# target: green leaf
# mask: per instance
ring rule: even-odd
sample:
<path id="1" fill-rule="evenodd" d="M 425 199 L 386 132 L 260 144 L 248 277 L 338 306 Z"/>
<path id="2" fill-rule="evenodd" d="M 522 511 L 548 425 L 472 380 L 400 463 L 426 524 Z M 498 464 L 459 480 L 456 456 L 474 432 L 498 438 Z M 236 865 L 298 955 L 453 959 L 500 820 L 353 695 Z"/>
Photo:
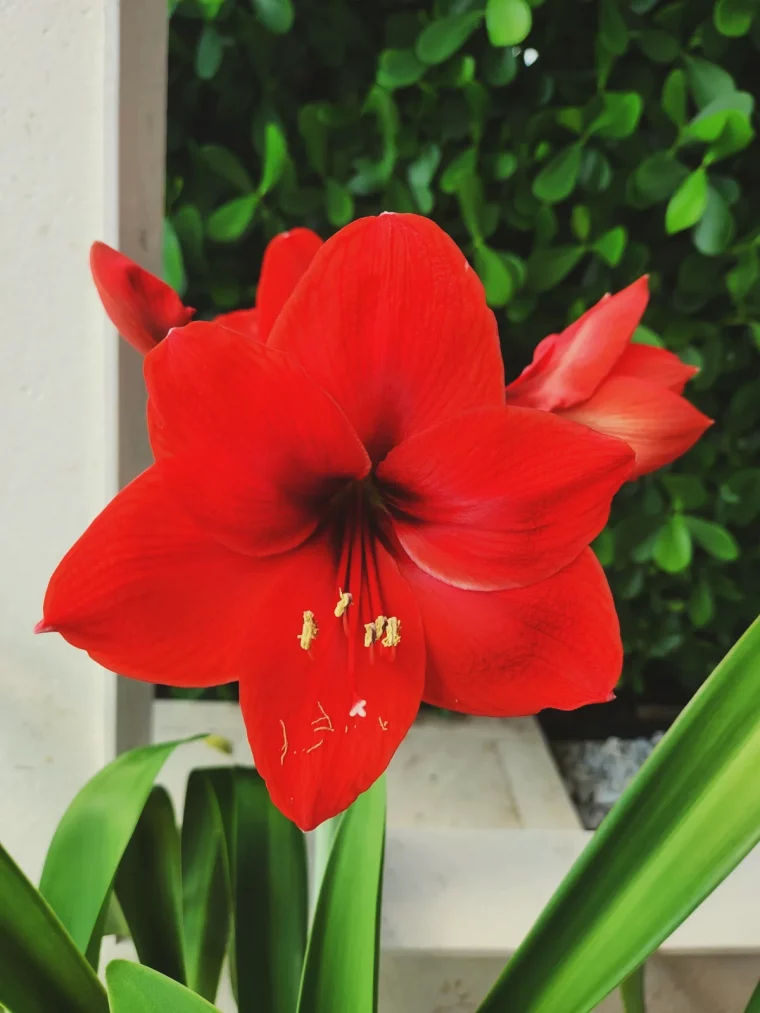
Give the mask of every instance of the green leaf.
<path id="1" fill-rule="evenodd" d="M 278 125 L 273 122 L 268 122 L 265 128 L 264 137 L 264 160 L 262 177 L 258 187 L 258 196 L 265 196 L 276 184 L 282 175 L 288 160 L 287 144 L 284 134 Z"/>
<path id="2" fill-rule="evenodd" d="M 736 90 L 734 81 L 731 75 L 721 67 L 702 58 L 692 57 L 685 57 L 688 79 L 692 94 L 696 103 L 701 109 L 717 98 Z"/>
<path id="3" fill-rule="evenodd" d="M 703 549 L 716 559 L 727 561 L 735 561 L 739 556 L 740 552 L 738 544 L 732 534 L 720 524 L 697 517 L 688 516 L 684 519 L 694 539 Z"/>
<path id="4" fill-rule="evenodd" d="M 599 9 L 600 13 L 599 36 L 604 47 L 611 53 L 620 57 L 626 50 L 628 41 L 628 31 L 625 21 L 622 16 L 616 0 L 600 0 Z"/>
<path id="5" fill-rule="evenodd" d="M 750 144 L 755 135 L 754 131 L 748 119 L 739 112 L 733 111 L 728 114 L 723 130 L 717 140 L 712 143 L 705 157 L 705 164 L 710 164 L 741 151 Z"/>
<path id="6" fill-rule="evenodd" d="M 119 866 L 115 882 L 116 895 L 125 917 L 141 963 L 150 967 L 182 983 L 186 981 L 181 911 L 180 841 L 171 800 L 164 787 L 153 787 Z"/>
<path id="7" fill-rule="evenodd" d="M 745 1011 L 745 1013 L 760 1013 L 760 983 L 759 983 L 752 995 Z"/>
<path id="8" fill-rule="evenodd" d="M 544 292 L 556 287 L 578 264 L 584 253 L 583 247 L 566 245 L 547 249 L 540 249 L 533 252 L 528 261 L 528 283 L 534 292 Z"/>
<path id="9" fill-rule="evenodd" d="M 454 14 L 432 22 L 425 27 L 417 38 L 415 49 L 418 58 L 426 64 L 433 65 L 443 63 L 459 50 L 480 24 L 483 18 L 482 10 L 459 14 Z"/>
<path id="10" fill-rule="evenodd" d="M 409 167 L 407 171 L 407 179 L 420 212 L 425 215 L 430 215 L 435 203 L 435 198 L 431 188 L 431 183 L 441 161 L 441 149 L 436 145 L 429 145 L 421 150 L 417 158 Z"/>
<path id="11" fill-rule="evenodd" d="M 643 102 L 641 96 L 636 92 L 606 92 L 603 96 L 604 107 L 599 117 L 589 126 L 589 132 L 608 139 L 624 139 L 634 133 L 638 124 L 643 108 Z"/>
<path id="12" fill-rule="evenodd" d="M 740 113 L 740 118 L 747 122 L 752 114 L 754 106 L 754 99 L 748 92 L 733 91 L 724 94 L 715 99 L 702 108 L 686 127 L 684 131 L 684 137 L 705 142 L 713 142 L 719 138 L 732 112 Z"/>
<path id="13" fill-rule="evenodd" d="M 382 882 L 385 826 L 385 787 L 382 779 L 357 799 L 341 819 L 322 883 L 308 945 L 298 1005 L 298 1013 L 375 1013 L 379 943 L 379 910 Z"/>
<path id="14" fill-rule="evenodd" d="M 645 965 L 641 965 L 621 983 L 620 991 L 625 1013 L 647 1013 L 645 998 Z"/>
<path id="15" fill-rule="evenodd" d="M 354 202 L 353 197 L 346 187 L 334 179 L 327 179 L 325 186 L 325 203 L 328 220 L 334 227 L 339 228 L 351 221 L 354 211 Z"/>
<path id="16" fill-rule="evenodd" d="M 402 88 L 413 84 L 420 80 L 427 69 L 427 65 L 419 59 L 412 48 L 404 49 L 385 49 L 380 56 L 376 80 L 379 85 L 389 89 Z"/>
<path id="17" fill-rule="evenodd" d="M 200 147 L 199 155 L 215 174 L 228 182 L 243 193 L 249 193 L 255 188 L 249 173 L 234 153 L 227 148 L 219 145 L 209 144 Z"/>
<path id="18" fill-rule="evenodd" d="M 293 25 L 295 14 L 292 0 L 252 0 L 252 6 L 258 17 L 268 30 L 276 34 L 287 34 Z"/>
<path id="19" fill-rule="evenodd" d="M 474 262 L 476 270 L 484 286 L 488 305 L 494 307 L 504 306 L 510 301 L 515 289 L 514 278 L 512 272 L 497 251 L 491 249 L 484 244 L 477 244 L 474 251 Z"/>
<path id="20" fill-rule="evenodd" d="M 758 733 L 760 620 L 736 644 L 678 718 L 596 833 L 509 964 L 478 1013 L 557 1013 L 586 1013 L 633 972 L 732 870 L 760 839 L 760 737 Z"/>
<path id="21" fill-rule="evenodd" d="M 215 788 L 214 775 L 205 770 L 194 770 L 188 778 L 181 832 L 181 855 L 184 934 L 188 985 L 193 991 L 213 1002 L 216 996 L 229 935 L 231 908 L 231 887 L 227 848 L 221 810 Z"/>
<path id="22" fill-rule="evenodd" d="M 593 244 L 591 249 L 611 267 L 615 267 L 620 263 L 626 248 L 628 234 L 625 226 L 617 226 L 601 235 Z"/>
<path id="23" fill-rule="evenodd" d="M 236 768 L 234 781 L 236 832 L 234 858 L 235 919 L 234 934 L 236 955 L 238 1006 L 241 1013 L 294 1013 L 306 941 L 308 900 L 307 895 L 305 842 L 303 834 L 273 806 L 262 778 L 252 768 Z"/>
<path id="24" fill-rule="evenodd" d="M 439 179 L 439 187 L 444 193 L 455 194 L 465 178 L 475 173 L 477 154 L 476 148 L 471 147 L 455 157 L 444 170 Z"/>
<path id="25" fill-rule="evenodd" d="M 533 182 L 532 191 L 536 197 L 549 203 L 559 203 L 570 195 L 575 188 L 580 171 L 581 161 L 581 145 L 573 144 L 559 151 L 542 169 Z"/>
<path id="26" fill-rule="evenodd" d="M 106 979 L 111 1013 L 218 1013 L 215 1007 L 183 986 L 153 970 L 124 960 L 114 960 L 106 968 Z"/>
<path id="27" fill-rule="evenodd" d="M 578 241 L 582 243 L 586 241 L 589 237 L 591 229 L 591 213 L 588 207 L 584 205 L 577 205 L 573 207 L 571 214 L 571 227 L 573 234 Z"/>
<path id="28" fill-rule="evenodd" d="M 49 906 L 0 845 L 0 1003 L 17 1013 L 107 1013 L 106 996 L 93 970 L 73 943 Z"/>
<path id="29" fill-rule="evenodd" d="M 755 0 L 717 0 L 713 10 L 713 20 L 716 28 L 722 35 L 733 38 L 745 36 L 749 31 L 758 10 L 758 6 Z"/>
<path id="30" fill-rule="evenodd" d="M 718 191 L 712 186 L 708 186 L 708 192 L 707 203 L 704 214 L 695 229 L 693 237 L 695 246 L 704 256 L 718 256 L 725 252 L 733 238 L 735 230 L 735 223 L 727 203 Z"/>
<path id="31" fill-rule="evenodd" d="M 742 303 L 760 276 L 760 263 L 756 249 L 752 247 L 739 253 L 736 265 L 725 276 L 726 285 L 735 303 Z"/>
<path id="32" fill-rule="evenodd" d="M 170 219 L 164 218 L 162 259 L 163 263 L 162 275 L 165 281 L 181 295 L 185 292 L 187 285 L 187 279 L 182 251 L 176 231 Z"/>
<path id="33" fill-rule="evenodd" d="M 667 64 L 673 62 L 678 56 L 680 52 L 680 46 L 678 41 L 673 35 L 659 29 L 641 32 L 637 40 L 642 52 L 651 60 L 656 63 Z"/>
<path id="34" fill-rule="evenodd" d="M 102 908 L 110 892 L 116 871 L 150 793 L 154 781 L 166 760 L 177 746 L 194 738 L 138 748 L 122 754 L 95 775 L 78 793 L 65 812 L 52 839 L 41 876 L 40 891 L 56 913 L 81 952 L 86 950 Z"/>
<path id="35" fill-rule="evenodd" d="M 176 234 L 181 244 L 183 252 L 187 252 L 192 260 L 199 261 L 203 259 L 203 220 L 197 207 L 193 204 L 185 204 L 172 214 L 171 220 Z"/>
<path id="36" fill-rule="evenodd" d="M 705 169 L 701 167 L 689 175 L 678 188 L 669 201 L 666 211 L 665 226 L 668 234 L 672 234 L 690 227 L 694 225 L 700 220 L 706 209 L 708 196 L 708 178 Z"/>
<path id="37" fill-rule="evenodd" d="M 653 347 L 664 347 L 662 339 L 653 331 L 649 328 L 643 325 L 639 325 L 634 332 L 631 339 L 634 343 L 649 345 Z"/>
<path id="38" fill-rule="evenodd" d="M 211 80 L 217 73 L 222 63 L 224 52 L 224 46 L 223 39 L 213 24 L 206 22 L 199 37 L 195 57 L 195 73 L 201 80 Z"/>
<path id="39" fill-rule="evenodd" d="M 236 198 L 222 205 L 210 214 L 206 223 L 207 234 L 213 240 L 219 242 L 232 242 L 237 240 L 245 233 L 252 222 L 260 200 L 258 192 L 247 196 Z"/>
<path id="40" fill-rule="evenodd" d="M 649 202 L 656 202 L 668 199 L 688 175 L 688 170 L 668 152 L 660 150 L 642 161 L 637 167 L 634 173 L 634 181 L 637 192 Z"/>
<path id="41" fill-rule="evenodd" d="M 684 519 L 680 514 L 673 514 L 660 530 L 653 547 L 652 558 L 659 568 L 669 573 L 680 572 L 689 566 L 692 556 L 692 542 L 690 532 Z"/>
<path id="42" fill-rule="evenodd" d="M 712 593 L 708 584 L 704 580 L 696 585 L 689 599 L 688 608 L 688 613 L 693 625 L 699 628 L 706 626 L 712 619 L 715 611 Z"/>
<path id="43" fill-rule="evenodd" d="M 595 149 L 586 149 L 583 153 L 579 180 L 582 187 L 593 193 L 601 193 L 608 189 L 612 180 L 612 170 L 609 162 L 602 152 Z"/>
<path id="44" fill-rule="evenodd" d="M 308 103 L 299 109 L 298 118 L 298 129 L 304 141 L 309 163 L 321 177 L 327 174 L 327 131 L 322 114 L 322 106 L 318 103 Z"/>
<path id="45" fill-rule="evenodd" d="M 527 0 L 487 0 L 486 11 L 486 27 L 491 45 L 499 47 L 516 46 L 523 42 L 529 34 L 532 26 L 532 12 Z"/>
<path id="46" fill-rule="evenodd" d="M 664 83 L 661 100 L 662 107 L 667 116 L 678 126 L 682 126 L 686 122 L 687 105 L 686 82 L 686 73 L 680 69 L 675 69 L 669 73 Z"/>

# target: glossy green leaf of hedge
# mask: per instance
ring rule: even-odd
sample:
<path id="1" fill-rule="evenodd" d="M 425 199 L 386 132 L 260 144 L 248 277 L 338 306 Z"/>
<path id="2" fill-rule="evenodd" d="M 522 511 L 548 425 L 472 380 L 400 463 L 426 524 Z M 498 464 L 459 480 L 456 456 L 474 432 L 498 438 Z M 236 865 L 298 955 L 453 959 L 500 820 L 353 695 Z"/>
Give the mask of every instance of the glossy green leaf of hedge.
<path id="1" fill-rule="evenodd" d="M 196 52 L 195 67 L 197 76 L 202 80 L 210 80 L 215 76 L 221 65 L 224 54 L 224 46 L 222 38 L 214 25 L 209 23 L 205 25 L 199 38 Z"/>
<path id="2" fill-rule="evenodd" d="M 238 157 L 229 149 L 221 145 L 213 144 L 206 144 L 199 148 L 199 156 L 212 170 L 217 175 L 228 182 L 242 193 L 249 193 L 255 188 L 249 173 Z"/>
<path id="3" fill-rule="evenodd" d="M 15 1013 L 107 1013 L 106 996 L 93 970 L 76 947 L 47 903 L 15 864 L 5 850 L 0 845 L 0 1002 Z"/>
<path id="4" fill-rule="evenodd" d="M 185 949 L 188 987 L 213 1003 L 216 996 L 229 934 L 231 911 L 231 886 L 224 827 L 213 775 L 206 770 L 194 770 L 188 778 L 181 832 L 182 897 L 183 901 Z"/>
<path id="5" fill-rule="evenodd" d="M 513 1013 L 516 1009 L 538 1013 L 588 1013 L 620 982 L 633 972 L 731 871 L 760 840 L 760 626 L 758 619 L 727 655 L 673 725 L 580 856 L 478 1013 Z"/>
<path id="6" fill-rule="evenodd" d="M 235 826 L 234 864 L 234 928 L 237 976 L 238 1013 L 294 1013 L 296 1004 L 306 942 L 308 912 L 306 851 L 304 835 L 273 806 L 262 778 L 251 768 L 236 768 L 234 776 Z"/>
<path id="7" fill-rule="evenodd" d="M 758 12 L 758 7 L 754 0 L 717 0 L 713 9 L 713 17 L 715 26 L 720 33 L 728 37 L 741 37 L 748 33 Z"/>
<path id="8" fill-rule="evenodd" d="M 276 34 L 286 34 L 292 27 L 295 16 L 292 0 L 252 0 L 253 8 L 264 25 L 272 32 Z"/>
<path id="9" fill-rule="evenodd" d="M 739 557 L 739 548 L 735 538 L 728 530 L 721 525 L 698 517 L 689 516 L 684 519 L 694 539 L 702 548 L 716 559 L 727 561 L 733 561 Z"/>
<path id="10" fill-rule="evenodd" d="M 679 572 L 687 568 L 692 559 L 692 542 L 689 529 L 682 515 L 674 514 L 661 528 L 653 547 L 652 554 L 654 560 L 661 569 L 669 573 Z"/>
<path id="11" fill-rule="evenodd" d="M 477 11 L 459 14 L 454 14 L 432 22 L 423 29 L 416 41 L 415 50 L 419 59 L 426 64 L 433 65 L 442 63 L 457 52 L 481 23 L 483 18 L 483 12 Z"/>
<path id="12" fill-rule="evenodd" d="M 532 26 L 532 15 L 531 8 L 527 0 L 488 0 L 486 7 L 486 26 L 491 44 L 498 47 L 515 46 L 523 42 L 529 34 Z"/>
<path id="13" fill-rule="evenodd" d="M 169 755 L 180 745 L 196 738 L 142 747 L 122 754 L 95 775 L 81 790 L 70 804 L 56 830 L 47 854 L 40 882 L 40 891 L 57 914 L 80 951 L 85 952 L 104 903 L 109 893 L 119 864 L 158 774 Z"/>
<path id="14" fill-rule="evenodd" d="M 164 218 L 162 257 L 163 268 L 162 272 L 164 280 L 182 296 L 186 289 L 187 281 L 182 250 L 176 231 L 171 221 Z"/>
<path id="15" fill-rule="evenodd" d="M 708 190 L 708 179 L 705 169 L 701 167 L 689 174 L 670 199 L 666 211 L 665 223 L 667 233 L 672 234 L 695 225 L 701 218 L 707 206 Z"/>
<path id="16" fill-rule="evenodd" d="M 186 982 L 181 906 L 180 840 L 171 800 L 164 787 L 153 787 L 119 866 L 115 881 L 115 892 L 125 917 L 141 963 L 150 967 L 182 983 Z"/>
<path id="17" fill-rule="evenodd" d="M 532 192 L 538 199 L 551 203 L 559 203 L 568 197 L 575 188 L 580 171 L 582 150 L 580 144 L 573 144 L 559 151 L 540 171 L 533 183 Z"/>
<path id="18" fill-rule="evenodd" d="M 264 136 L 264 161 L 262 175 L 258 190 L 260 196 L 266 195 L 276 184 L 282 175 L 288 159 L 287 144 L 285 137 L 281 129 L 276 123 L 271 122 L 266 125 Z"/>
<path id="19" fill-rule="evenodd" d="M 379 911 L 382 883 L 385 827 L 385 786 L 382 778 L 367 792 L 360 796 L 342 818 L 330 854 L 318 899 L 307 950 L 297 1013 L 376 1013 L 379 939 Z"/>
<path id="20" fill-rule="evenodd" d="M 213 211 L 209 216 L 206 224 L 207 232 L 210 238 L 218 242 L 233 242 L 242 237 L 252 223 L 260 198 L 258 193 L 237 198 L 225 203 Z"/>
<path id="21" fill-rule="evenodd" d="M 152 969 L 124 960 L 114 960 L 106 968 L 106 979 L 111 1013 L 218 1013 L 217 1009 L 204 999 L 178 983 Z"/>
<path id="22" fill-rule="evenodd" d="M 558 246 L 553 248 L 536 250 L 528 260 L 528 280 L 531 288 L 536 292 L 542 292 L 550 290 L 560 283 L 574 268 L 578 264 L 584 253 L 583 247 L 578 246 Z"/>

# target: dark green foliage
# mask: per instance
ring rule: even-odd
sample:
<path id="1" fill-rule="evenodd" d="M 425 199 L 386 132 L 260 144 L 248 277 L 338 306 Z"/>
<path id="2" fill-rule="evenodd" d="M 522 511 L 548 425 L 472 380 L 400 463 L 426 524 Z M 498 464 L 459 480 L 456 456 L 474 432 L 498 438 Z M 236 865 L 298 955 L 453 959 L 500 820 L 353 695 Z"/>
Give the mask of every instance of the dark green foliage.
<path id="1" fill-rule="evenodd" d="M 603 0 L 596 2 L 461 0 L 329 0 L 179 0 L 172 16 L 168 155 L 169 263 L 172 282 L 187 283 L 187 299 L 205 315 L 252 303 L 263 245 L 278 231 L 302 223 L 326 236 L 351 218 L 387 209 L 428 213 L 452 235 L 475 263 L 499 318 L 508 377 L 517 375 L 540 338 L 559 329 L 603 295 L 649 272 L 654 296 L 637 339 L 666 346 L 702 370 L 688 393 L 717 423 L 695 449 L 670 469 L 626 487 L 617 498 L 610 527 L 596 544 L 615 591 L 625 636 L 628 685 L 654 687 L 665 670 L 692 688 L 703 679 L 756 613 L 760 498 L 760 199 L 753 101 L 760 44 L 758 4 L 727 0 Z"/>

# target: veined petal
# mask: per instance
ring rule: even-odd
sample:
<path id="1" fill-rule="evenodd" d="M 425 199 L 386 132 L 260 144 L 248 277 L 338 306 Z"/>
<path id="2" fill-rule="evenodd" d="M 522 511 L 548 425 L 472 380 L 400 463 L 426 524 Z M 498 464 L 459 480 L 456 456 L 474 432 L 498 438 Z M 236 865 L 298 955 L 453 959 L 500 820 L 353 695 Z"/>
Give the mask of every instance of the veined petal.
<path id="1" fill-rule="evenodd" d="M 318 383 L 340 404 L 373 458 L 377 462 L 398 442 L 446 417 L 477 407 L 504 404 L 503 372 L 495 318 L 486 305 L 482 284 L 452 240 L 431 221 L 414 215 L 386 214 L 353 222 L 325 243 L 279 316 L 269 344 L 295 354 Z"/>
<path id="2" fill-rule="evenodd" d="M 316 528 L 326 503 L 351 480 L 363 478 L 371 466 L 366 452 L 340 409 L 293 358 L 215 323 L 195 323 L 171 333 L 144 361 L 149 396 L 148 413 L 151 441 L 163 478 L 184 509 L 225 546 L 254 555 L 272 555 L 298 545 Z"/>
<path id="3" fill-rule="evenodd" d="M 631 479 L 650 472 L 676 459 L 693 446 L 712 421 L 681 396 L 654 384 L 634 377 L 611 376 L 588 401 L 562 413 L 564 417 L 586 425 L 598 431 L 625 441 L 635 453 L 636 459 Z"/>
<path id="4" fill-rule="evenodd" d="M 605 576 L 591 549 L 586 549 L 573 563 L 545 581 L 524 588 L 495 592 L 470 592 L 442 583 L 419 570 L 410 560 L 400 563 L 401 571 L 415 594 L 422 618 L 427 650 L 427 670 L 424 700 L 433 705 L 467 713 L 501 717 L 529 715 L 548 707 L 565 710 L 608 700 L 622 669 L 622 651 L 617 616 Z"/>
<path id="5" fill-rule="evenodd" d="M 213 322 L 241 333 L 254 340 L 261 340 L 258 311 L 254 308 L 231 311 L 217 316 Z"/>
<path id="6" fill-rule="evenodd" d="M 560 335 L 553 335 L 539 344 L 533 362 L 507 389 L 507 403 L 551 411 L 570 407 L 590 397 L 613 368 L 623 354 L 648 302 L 648 280 L 645 276 L 614 295 L 604 297 Z"/>
<path id="7" fill-rule="evenodd" d="M 682 393 L 686 383 L 699 372 L 698 368 L 686 364 L 675 354 L 665 349 L 639 344 L 629 344 L 609 375 L 635 377 L 668 389 L 677 394 Z"/>
<path id="8" fill-rule="evenodd" d="M 94 521 L 61 561 L 50 581 L 45 598 L 41 629 L 58 631 L 71 645 L 86 650 L 94 660 L 117 673 L 143 680 L 179 686 L 210 686 L 237 680 L 249 667 L 243 648 L 263 589 L 258 562 L 231 552 L 206 535 L 174 502 L 153 466 L 123 489 Z"/>
<path id="9" fill-rule="evenodd" d="M 121 335 L 141 353 L 145 354 L 164 338 L 171 328 L 186 325 L 194 314 L 194 310 L 184 306 L 176 292 L 168 285 L 122 254 L 101 242 L 95 242 L 91 248 L 90 256 L 91 272 L 103 306 L 110 319 Z"/>
<path id="10" fill-rule="evenodd" d="M 340 619 L 334 614 L 344 579 L 339 567 L 338 554 L 326 536 L 317 536 L 285 558 L 269 586 L 269 598 L 258 616 L 250 648 L 250 677 L 241 682 L 241 705 L 256 766 L 266 780 L 273 802 L 305 831 L 345 809 L 382 774 L 417 713 L 424 681 L 425 651 L 416 602 L 391 556 L 377 543 L 374 548 L 379 606 L 353 585 L 354 599 Z M 398 647 L 364 646 L 364 622 L 371 622 L 380 606 L 402 622 Z M 307 610 L 318 632 L 306 650 L 301 645 Z"/>
<path id="11" fill-rule="evenodd" d="M 624 442 L 606 438 L 551 414 L 521 407 L 479 410 L 450 418 L 397 446 L 378 467 L 377 476 L 390 505 L 395 531 L 405 550 L 422 569 L 444 581 L 465 588 L 489 590 L 521 586 L 545 579 L 572 561 L 602 529 L 608 517 L 612 497 L 629 475 L 634 456 Z"/>
<path id="12" fill-rule="evenodd" d="M 306 228 L 295 228 L 276 236 L 270 241 L 264 253 L 257 291 L 256 303 L 260 340 L 266 342 L 278 315 L 323 243 L 322 239 L 314 232 Z"/>

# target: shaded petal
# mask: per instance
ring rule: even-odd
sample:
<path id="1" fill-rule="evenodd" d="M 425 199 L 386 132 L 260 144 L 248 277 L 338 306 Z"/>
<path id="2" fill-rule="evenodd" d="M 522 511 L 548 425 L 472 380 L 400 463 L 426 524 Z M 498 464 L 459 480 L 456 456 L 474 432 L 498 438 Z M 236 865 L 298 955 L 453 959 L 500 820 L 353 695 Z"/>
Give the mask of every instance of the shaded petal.
<path id="1" fill-rule="evenodd" d="M 213 322 L 241 333 L 254 340 L 261 340 L 258 312 L 255 308 L 237 310 L 222 314 L 216 317 Z"/>
<path id="2" fill-rule="evenodd" d="M 534 360 L 507 389 L 507 402 L 549 411 L 570 407 L 590 397 L 623 354 L 648 302 L 648 280 L 646 276 L 616 294 L 602 299 L 560 335 L 552 335 L 538 346 Z"/>
<path id="3" fill-rule="evenodd" d="M 269 600 L 258 614 L 256 635 L 250 649 L 251 676 L 241 682 L 241 704 L 256 766 L 265 779 L 274 803 L 305 831 L 345 809 L 382 774 L 417 713 L 424 681 L 425 653 L 421 626 L 415 600 L 391 556 L 378 544 L 375 548 L 378 589 L 384 607 L 402 620 L 401 642 L 394 650 L 377 644 L 370 650 L 363 646 L 363 624 L 375 615 L 357 592 L 345 616 L 349 632 L 333 613 L 344 576 L 339 572 L 337 556 L 325 537 L 317 537 L 291 554 L 270 584 Z M 320 631 L 307 652 L 299 644 L 304 610 L 312 610 Z"/>
<path id="4" fill-rule="evenodd" d="M 210 686 L 237 680 L 248 668 L 243 646 L 262 587 L 255 560 L 228 551 L 209 538 L 174 503 L 153 466 L 122 490 L 85 531 L 56 569 L 47 589 L 41 628 L 59 631 L 70 644 L 87 651 L 94 660 L 107 668 L 133 678 L 179 686 Z"/>
<path id="5" fill-rule="evenodd" d="M 632 376 L 669 389 L 678 394 L 682 393 L 686 383 L 699 372 L 698 368 L 686 364 L 675 354 L 665 349 L 639 344 L 631 343 L 626 349 L 612 370 L 610 376 Z"/>
<path id="6" fill-rule="evenodd" d="M 256 306 L 259 322 L 260 340 L 266 342 L 277 317 L 299 281 L 323 243 L 317 234 L 306 228 L 294 228 L 275 237 L 268 245 L 264 253 L 257 291 Z"/>
<path id="7" fill-rule="evenodd" d="M 145 354 L 164 338 L 171 328 L 184 326 L 196 311 L 184 306 L 176 292 L 168 285 L 122 254 L 101 242 L 96 242 L 91 247 L 90 258 L 91 272 L 103 306 L 110 319 L 121 335 L 141 353 Z"/>
<path id="8" fill-rule="evenodd" d="M 520 586 L 542 580 L 571 562 L 606 525 L 612 497 L 629 475 L 634 458 L 626 443 L 605 437 L 546 412 L 520 408 L 483 409 L 449 419 L 397 446 L 379 466 L 376 477 L 387 489 L 395 531 L 405 550 L 423 570 L 460 587 L 488 590 Z"/>
<path id="9" fill-rule="evenodd" d="M 419 570 L 410 560 L 400 563 L 401 572 L 414 592 L 421 612 L 427 648 L 427 674 L 423 699 L 433 705 L 472 714 L 503 717 L 529 715 L 547 707 L 567 710 L 608 700 L 622 669 L 622 650 L 616 613 L 606 578 L 591 549 L 586 549 L 573 563 L 545 581 L 524 588 L 495 592 L 469 592 L 443 584 Z"/>
<path id="10" fill-rule="evenodd" d="M 452 240 L 431 221 L 414 215 L 384 214 L 376 218 L 360 219 L 340 231 L 322 247 L 277 321 L 269 343 L 295 354 L 315 379 L 341 405 L 375 462 L 383 457 L 394 444 L 448 416 L 476 407 L 504 404 L 503 372 L 495 318 L 486 305 L 482 284 Z"/>
<path id="11" fill-rule="evenodd" d="M 635 451 L 636 459 L 632 479 L 673 461 L 689 449 L 713 422 L 683 397 L 649 382 L 632 377 L 612 376 L 603 384 L 592 398 L 577 407 L 562 413 L 564 417 L 584 424 L 598 431 L 624 440 Z"/>
<path id="12" fill-rule="evenodd" d="M 195 323 L 173 332 L 145 360 L 145 373 L 149 396 L 148 411 L 151 442 L 164 479 L 183 507 L 223 544 L 242 552 L 260 555 L 278 553 L 301 543 L 315 529 L 325 505 L 349 480 L 362 478 L 369 469 L 369 457 L 340 409 L 292 358 L 215 323 Z"/>

